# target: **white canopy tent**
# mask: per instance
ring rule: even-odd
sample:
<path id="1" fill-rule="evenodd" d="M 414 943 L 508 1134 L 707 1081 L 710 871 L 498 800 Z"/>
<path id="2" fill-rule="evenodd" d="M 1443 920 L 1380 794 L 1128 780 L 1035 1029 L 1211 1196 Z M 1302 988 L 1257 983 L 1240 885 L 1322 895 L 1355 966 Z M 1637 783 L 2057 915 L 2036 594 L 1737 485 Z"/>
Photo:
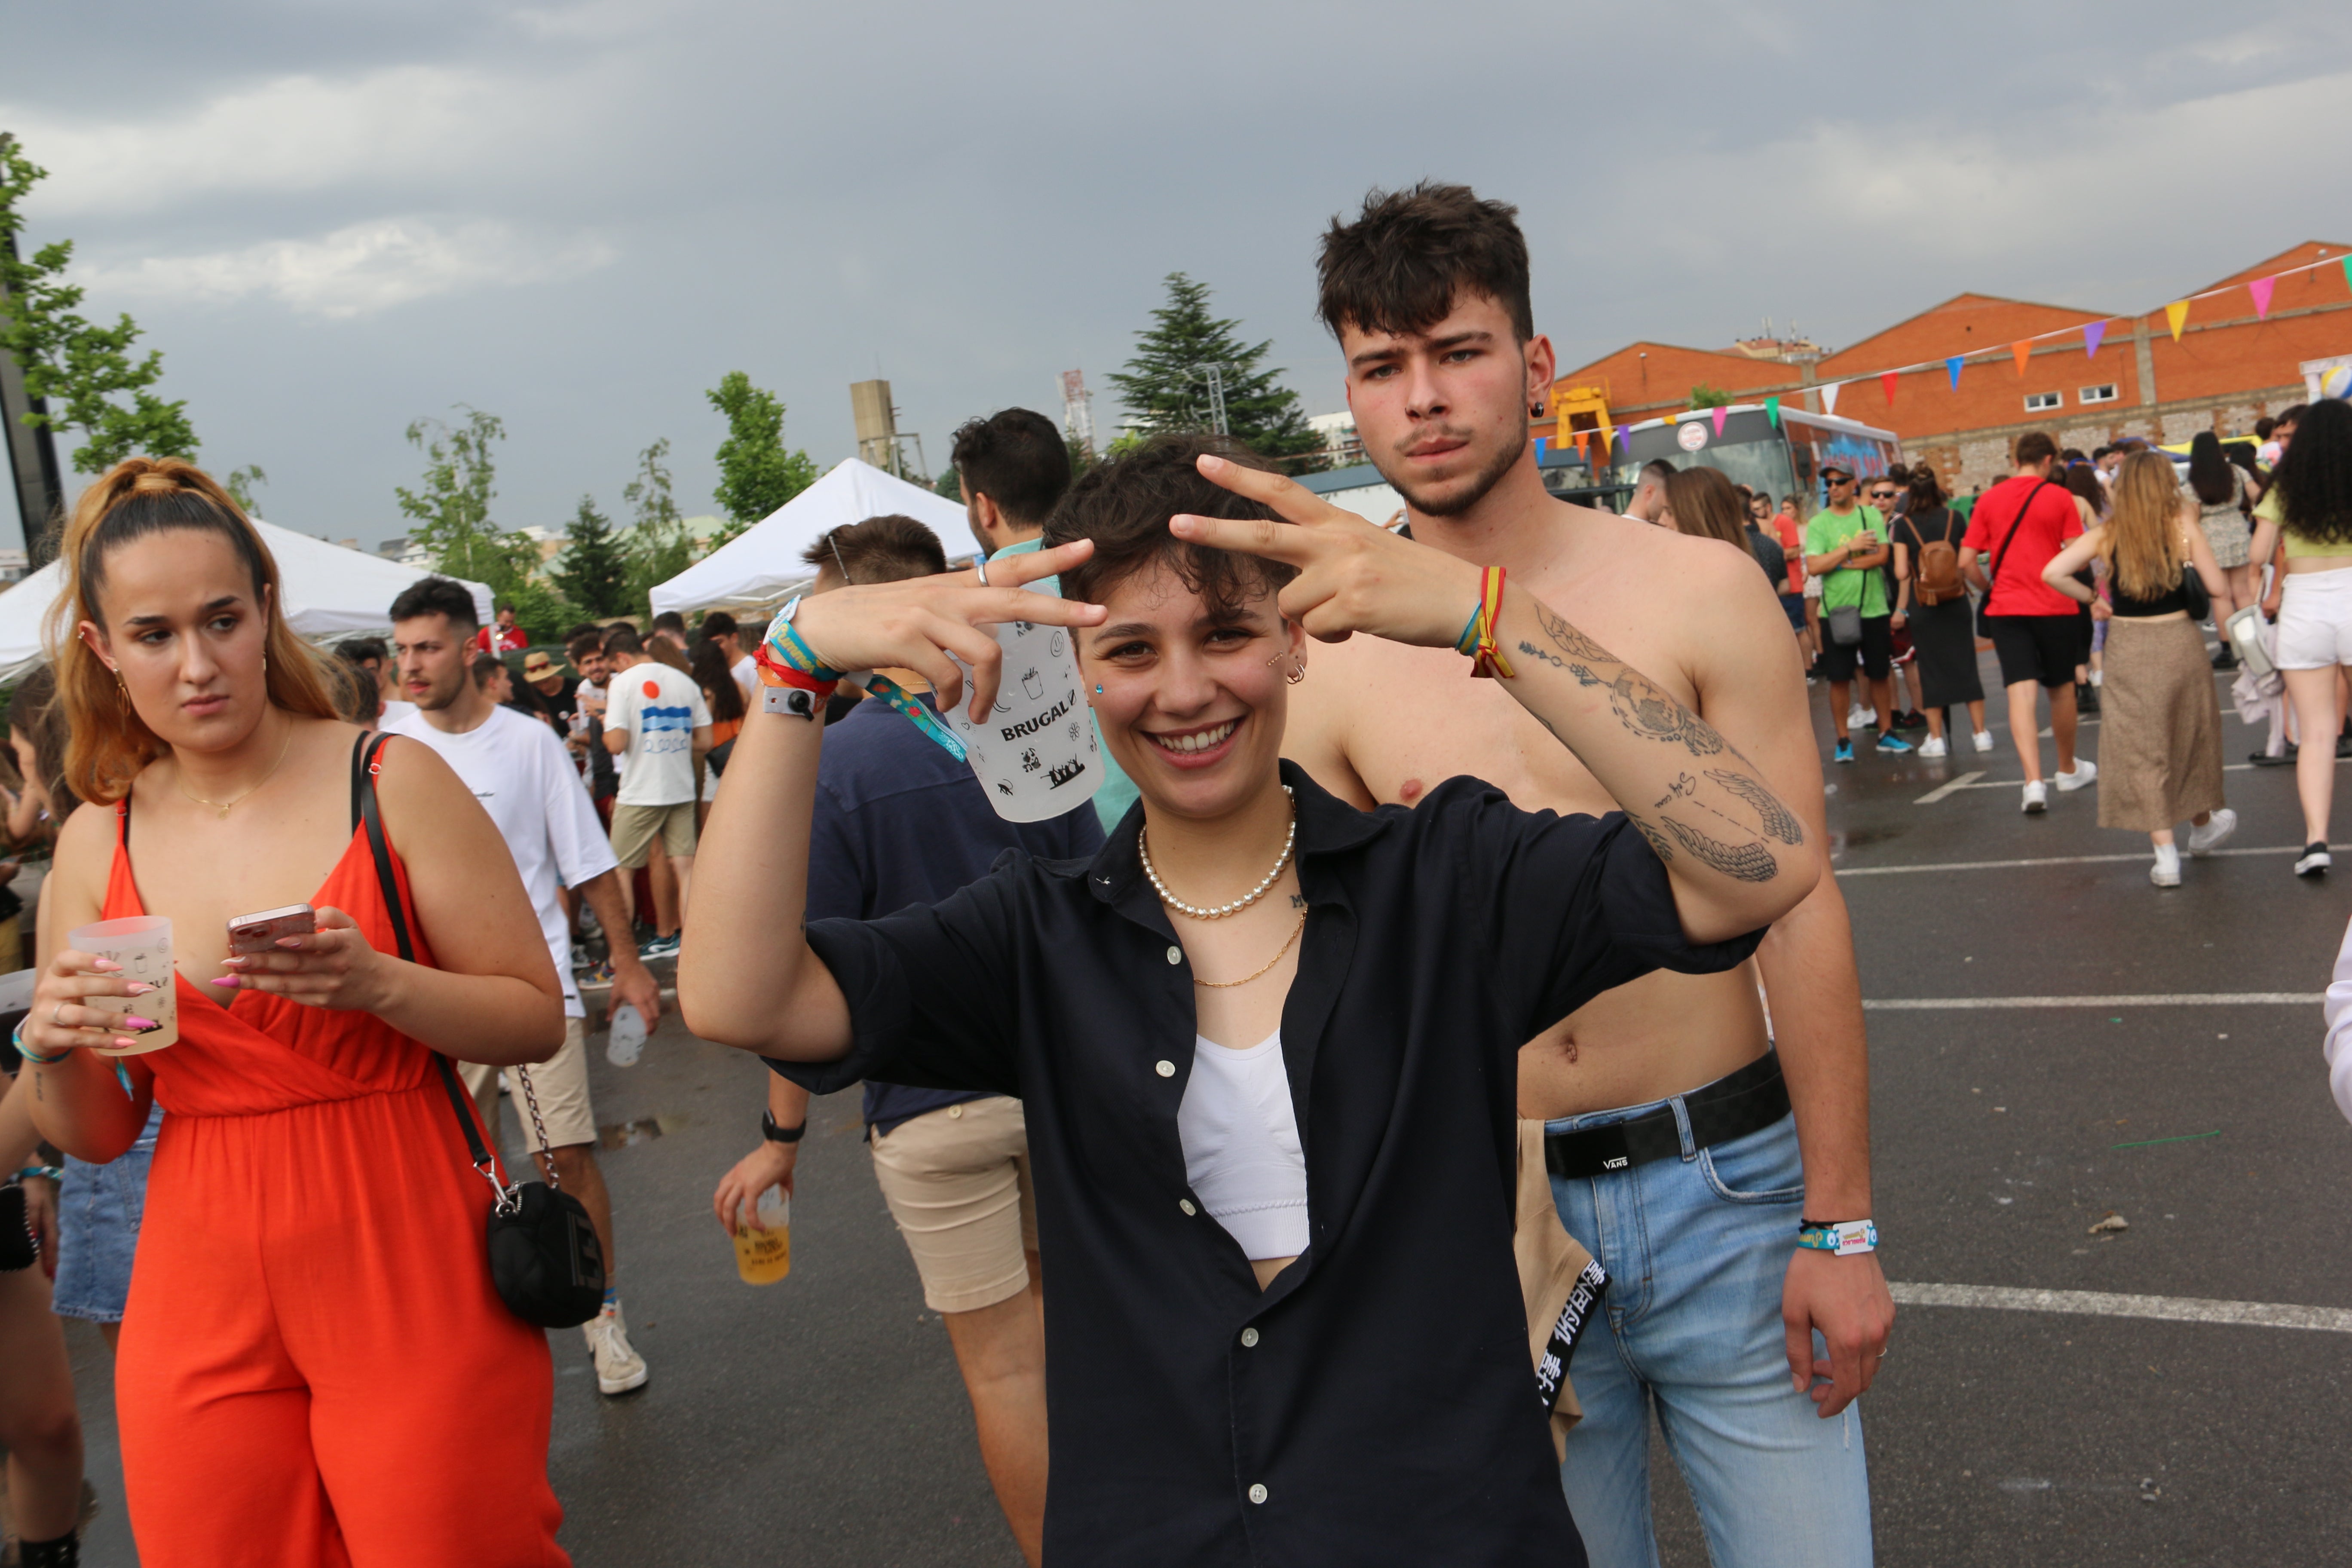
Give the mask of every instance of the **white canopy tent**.
<path id="1" fill-rule="evenodd" d="M 389 606 L 408 585 L 434 574 L 311 538 L 257 520 L 255 524 L 278 564 L 287 616 L 295 633 L 314 641 L 390 630 Z M 54 561 L 0 594 L 0 681 L 13 681 L 45 659 L 44 622 L 62 586 L 62 566 Z M 493 596 L 487 585 L 465 581 L 483 625 L 492 620 Z"/>
<path id="2" fill-rule="evenodd" d="M 649 593 L 655 613 L 714 609 L 765 611 L 814 575 L 802 554 L 833 528 L 885 514 L 903 514 L 926 523 L 940 536 L 949 560 L 977 554 L 981 548 L 970 531 L 962 506 L 857 459 L 844 460 L 808 489 L 725 546 Z"/>

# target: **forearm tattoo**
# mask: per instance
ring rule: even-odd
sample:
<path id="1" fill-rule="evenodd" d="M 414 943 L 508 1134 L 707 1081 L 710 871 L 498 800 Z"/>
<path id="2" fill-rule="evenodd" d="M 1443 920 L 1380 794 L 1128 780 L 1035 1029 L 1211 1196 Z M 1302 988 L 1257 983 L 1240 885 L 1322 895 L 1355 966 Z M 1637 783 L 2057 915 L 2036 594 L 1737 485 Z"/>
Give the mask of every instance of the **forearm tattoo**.
<path id="1" fill-rule="evenodd" d="M 1682 746 L 1692 757 L 1727 757 L 1747 767 L 1707 767 L 1703 780 L 1682 772 L 1646 812 L 1628 806 L 1627 815 L 1663 863 L 1672 863 L 1677 848 L 1720 874 L 1740 881 L 1763 882 L 1777 877 L 1780 862 L 1764 839 L 1796 847 L 1805 841 L 1801 822 L 1717 730 L 1670 691 L 1633 668 L 1538 601 L 1531 606 L 1551 648 L 1522 639 L 1517 650 L 1544 665 L 1565 671 L 1583 686 L 1606 689 L 1612 712 L 1627 731 L 1644 739 Z M 1694 825 L 1693 818 L 1709 819 L 1706 830 Z"/>

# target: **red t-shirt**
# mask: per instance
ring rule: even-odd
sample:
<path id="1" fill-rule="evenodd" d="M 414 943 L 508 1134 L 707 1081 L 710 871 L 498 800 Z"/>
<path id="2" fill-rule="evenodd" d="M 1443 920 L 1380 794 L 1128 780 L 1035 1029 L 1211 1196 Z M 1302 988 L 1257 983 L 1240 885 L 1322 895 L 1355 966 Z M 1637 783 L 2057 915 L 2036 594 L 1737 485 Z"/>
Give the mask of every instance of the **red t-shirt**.
<path id="1" fill-rule="evenodd" d="M 1803 586 L 1803 535 L 1801 523 L 1785 512 L 1775 512 L 1771 521 L 1780 542 L 1787 557 L 1787 594 L 1801 594 Z"/>
<path id="2" fill-rule="evenodd" d="M 2043 582 L 2042 570 L 2069 540 L 2084 532 L 2074 497 L 2063 485 L 2017 475 L 1992 487 L 1976 500 L 1962 546 L 1977 552 L 1984 570 L 1990 573 L 1995 555 L 2002 556 L 1986 613 L 1998 616 L 2075 616 L 2082 606 Z M 2004 555 L 2001 548 L 2030 494 L 2032 500 Z"/>
<path id="3" fill-rule="evenodd" d="M 486 651 L 502 652 L 522 650 L 530 645 L 528 636 L 519 626 L 502 628 L 493 626 L 478 628 L 475 641 L 477 647 Z M 492 641 L 494 632 L 498 638 L 494 648 Z"/>

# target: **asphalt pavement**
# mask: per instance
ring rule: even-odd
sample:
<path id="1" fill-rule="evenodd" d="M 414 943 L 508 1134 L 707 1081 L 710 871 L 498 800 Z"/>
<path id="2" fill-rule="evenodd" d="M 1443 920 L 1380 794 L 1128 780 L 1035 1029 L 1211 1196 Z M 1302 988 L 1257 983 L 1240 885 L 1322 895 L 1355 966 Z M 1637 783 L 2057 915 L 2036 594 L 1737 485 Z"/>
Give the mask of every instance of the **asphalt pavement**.
<path id="1" fill-rule="evenodd" d="M 2352 908 L 2352 858 L 2331 880 L 2297 881 L 2288 866 L 2302 838 L 2292 771 L 2242 765 L 2262 736 L 2223 711 L 2230 800 L 2242 819 L 2230 853 L 2188 862 L 2180 889 L 2152 888 L 2145 836 L 2097 829 L 2095 789 L 2053 796 L 2045 816 L 2021 815 L 2017 763 L 1989 659 L 1995 752 L 1936 761 L 1874 756 L 1827 769 L 1833 857 L 1853 916 L 1871 1037 L 1876 1201 L 1886 1272 L 1903 1296 L 1890 1356 L 1864 1407 L 1880 1562 L 1928 1568 L 2336 1561 L 2352 1520 L 2341 1477 L 2343 1403 L 2352 1365 L 2352 1268 L 2336 1219 L 2352 1187 L 2352 1133 L 2327 1096 L 2316 1004 Z M 1013 1568 L 1020 1561 L 986 1485 L 954 1361 L 874 1184 L 852 1094 L 817 1102 L 802 1163 L 790 1278 L 766 1289 L 742 1286 L 709 1205 L 715 1182 L 756 1140 L 765 1069 L 744 1056 L 695 1040 L 667 1016 L 635 1068 L 610 1067 L 593 1036 L 593 1086 L 616 1215 L 619 1285 L 651 1384 L 618 1400 L 599 1396 L 577 1331 L 559 1332 L 551 1474 L 567 1513 L 562 1540 L 581 1566 L 714 1563 Z M 102 1509 L 86 1552 L 97 1568 L 130 1563 L 102 1345 L 83 1331 L 72 1337 Z M 1707 1561 L 1690 1507 L 1661 1451 L 1654 1484 L 1665 1563 L 1693 1568 Z M 1829 756 L 1826 688 L 1814 689 L 1814 722 Z"/>

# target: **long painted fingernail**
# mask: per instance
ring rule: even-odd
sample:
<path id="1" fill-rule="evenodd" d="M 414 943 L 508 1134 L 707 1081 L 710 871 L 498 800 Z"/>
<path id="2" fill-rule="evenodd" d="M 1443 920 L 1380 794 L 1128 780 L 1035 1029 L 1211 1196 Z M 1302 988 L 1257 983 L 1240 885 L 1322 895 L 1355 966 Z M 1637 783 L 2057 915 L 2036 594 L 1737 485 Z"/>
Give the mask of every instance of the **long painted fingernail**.
<path id="1" fill-rule="evenodd" d="M 276 945 L 281 949 L 299 950 L 303 946 L 304 939 L 298 937 L 277 938 Z"/>
<path id="2" fill-rule="evenodd" d="M 110 972 L 120 972 L 121 967 L 121 963 L 101 957 L 93 960 L 92 966 L 95 970 Z"/>
<path id="3" fill-rule="evenodd" d="M 244 977 L 236 974 L 229 974 L 213 980 L 210 984 L 216 987 L 225 988 L 238 988 L 246 983 Z"/>
<path id="4" fill-rule="evenodd" d="M 140 1032 L 149 1032 L 161 1026 L 160 1023 L 135 1016 L 125 1016 L 126 1026 Z"/>
<path id="5" fill-rule="evenodd" d="M 251 963 L 251 957 L 245 955 L 231 955 L 221 960 L 223 967 L 234 969 L 244 966 Z"/>

